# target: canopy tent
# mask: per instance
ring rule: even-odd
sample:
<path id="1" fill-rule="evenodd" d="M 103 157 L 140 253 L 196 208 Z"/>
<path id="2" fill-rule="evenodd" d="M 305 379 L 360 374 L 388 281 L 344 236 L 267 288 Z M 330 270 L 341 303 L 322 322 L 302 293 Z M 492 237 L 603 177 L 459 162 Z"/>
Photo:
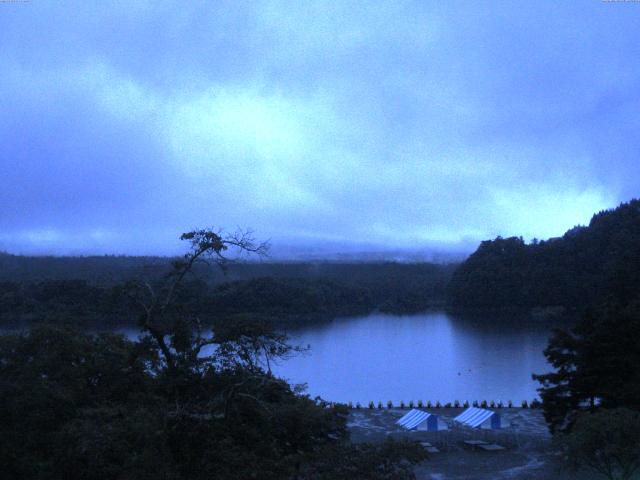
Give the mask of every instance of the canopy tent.
<path id="1" fill-rule="evenodd" d="M 433 431 L 445 430 L 446 426 L 443 422 L 439 421 L 438 416 L 427 412 L 415 409 L 413 409 L 398 420 L 397 419 L 396 424 L 410 430 L 414 429 L 418 430 Z"/>
<path id="2" fill-rule="evenodd" d="M 483 409 L 481 408 L 471 407 L 458 416 L 454 418 L 454 421 L 463 425 L 474 428 L 501 429 L 501 418 L 499 414 L 490 410 Z"/>

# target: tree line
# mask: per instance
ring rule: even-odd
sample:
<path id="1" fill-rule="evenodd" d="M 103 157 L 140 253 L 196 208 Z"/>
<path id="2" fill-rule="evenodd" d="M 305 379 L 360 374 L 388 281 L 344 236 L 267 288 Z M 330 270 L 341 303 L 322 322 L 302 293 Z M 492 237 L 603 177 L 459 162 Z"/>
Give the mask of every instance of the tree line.
<path id="1" fill-rule="evenodd" d="M 226 282 L 218 281 L 217 274 L 199 274 L 208 271 L 201 265 L 194 266 L 195 275 L 187 277 L 176 292 L 183 308 L 208 323 L 224 317 L 244 315 L 282 325 L 353 315 L 365 314 L 377 310 L 393 313 L 413 313 L 444 304 L 446 297 L 446 286 L 453 270 L 452 266 L 425 264 L 408 265 L 391 263 L 387 264 L 345 264 L 316 266 L 308 264 L 293 265 L 277 264 L 229 265 L 230 277 Z M 144 281 L 150 284 L 156 284 L 163 281 L 163 274 L 154 271 L 150 274 L 123 275 L 122 281 L 115 283 L 102 283 L 81 279 L 44 279 L 37 281 L 0 281 L 0 325 L 28 324 L 34 321 L 65 322 L 72 320 L 77 326 L 100 327 L 107 328 L 132 324 L 136 318 L 132 317 L 126 286 L 130 283 Z M 271 272 L 272 276 L 253 276 Z"/>
<path id="2" fill-rule="evenodd" d="M 583 311 L 587 306 L 598 306 L 613 296 L 626 301 L 637 293 L 640 284 L 640 200 L 633 200 L 614 209 L 600 212 L 593 216 L 588 226 L 572 228 L 561 237 L 542 241 L 534 240 L 527 244 L 521 237 L 501 238 L 482 242 L 478 248 L 453 274 L 449 287 L 449 298 L 452 306 L 463 308 L 510 308 L 561 307 L 567 310 Z"/>

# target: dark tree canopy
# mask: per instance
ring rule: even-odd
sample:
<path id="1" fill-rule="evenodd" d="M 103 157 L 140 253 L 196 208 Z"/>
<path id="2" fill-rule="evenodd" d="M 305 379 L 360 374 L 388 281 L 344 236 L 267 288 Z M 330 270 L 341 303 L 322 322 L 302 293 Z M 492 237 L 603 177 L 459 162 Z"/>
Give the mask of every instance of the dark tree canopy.
<path id="1" fill-rule="evenodd" d="M 340 316 L 363 315 L 376 310 L 393 313 L 413 313 L 444 305 L 447 285 L 455 265 L 383 263 L 280 263 L 239 261 L 226 263 L 227 277 L 217 268 L 212 268 L 204 262 L 195 262 L 192 268 L 193 274 L 186 277 L 175 291 L 177 304 L 182 311 L 198 317 L 204 325 L 233 315 L 247 315 L 279 326 L 320 321 Z M 5 260 L 0 255 L 0 279 L 8 279 L 0 282 L 0 326 L 23 325 L 42 320 L 56 323 L 72 321 L 78 326 L 93 328 L 128 326 L 135 324 L 138 318 L 129 301 L 130 289 L 122 288 L 126 282 L 138 284 L 142 294 L 149 294 L 145 282 L 158 290 L 167 281 L 166 270 L 174 269 L 169 259 L 149 259 L 148 268 L 138 265 L 136 258 L 121 257 L 51 258 L 55 266 L 49 274 L 49 259 L 7 256 Z M 23 274 L 10 277 L 16 267 Z M 84 271 L 92 266 L 93 277 Z M 183 263 L 184 257 L 172 261 Z"/>
<path id="2" fill-rule="evenodd" d="M 612 294 L 626 302 L 640 289 L 640 200 L 633 200 L 612 210 L 604 211 L 594 215 L 588 227 L 576 227 L 566 232 L 562 237 L 526 244 L 522 238 L 498 238 L 493 241 L 485 241 L 454 273 L 450 286 L 450 298 L 453 306 L 471 308 L 500 308 L 513 307 L 526 308 L 552 306 L 559 306 L 569 310 L 582 310 L 588 306 L 599 306 Z"/>
<path id="3" fill-rule="evenodd" d="M 586 468 L 593 474 L 602 476 L 610 480 L 630 480 L 640 468 L 640 413 L 624 408 L 616 409 L 602 409 L 595 413 L 583 414 L 578 418 L 571 432 L 562 437 L 561 442 L 571 466 L 577 469 Z"/>
<path id="4" fill-rule="evenodd" d="M 339 409 L 296 393 L 289 385 L 254 366 L 235 348 L 224 348 L 213 358 L 192 363 L 190 369 L 170 374 L 161 358 L 162 352 L 148 341 L 131 342 L 118 335 L 89 335 L 64 327 L 39 326 L 22 335 L 0 336 L 0 460 L 4 474 L 12 478 L 63 478 L 74 479 L 153 478 L 191 479 L 206 478 L 259 478 L 285 478 L 295 471 L 295 465 L 317 448 L 338 443 L 345 438 L 344 413 Z M 232 344 L 234 339 L 224 339 L 222 345 Z"/>
<path id="5" fill-rule="evenodd" d="M 556 371 L 534 376 L 542 385 L 540 391 L 546 418 L 553 430 L 565 429 L 571 426 L 577 414 L 585 409 L 626 407 L 640 411 L 640 344 L 637 339 L 640 332 L 640 303 L 634 302 L 625 305 L 615 304 L 596 309 L 584 315 L 575 327 L 569 331 L 556 331 L 544 353 Z"/>

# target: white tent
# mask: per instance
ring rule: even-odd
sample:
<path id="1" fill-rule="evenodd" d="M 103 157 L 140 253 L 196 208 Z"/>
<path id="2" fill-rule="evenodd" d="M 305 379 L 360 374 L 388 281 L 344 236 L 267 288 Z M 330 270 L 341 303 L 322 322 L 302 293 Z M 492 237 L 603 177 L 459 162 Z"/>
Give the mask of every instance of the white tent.
<path id="1" fill-rule="evenodd" d="M 458 416 L 454 418 L 454 421 L 463 425 L 473 428 L 500 429 L 501 427 L 501 418 L 499 414 L 490 410 L 483 409 L 481 408 L 471 407 Z"/>
<path id="2" fill-rule="evenodd" d="M 426 431 L 433 431 L 446 430 L 446 424 L 439 420 L 437 415 L 434 415 L 427 412 L 415 409 L 413 409 L 398 420 L 397 419 L 396 424 L 410 430 L 414 429 Z"/>

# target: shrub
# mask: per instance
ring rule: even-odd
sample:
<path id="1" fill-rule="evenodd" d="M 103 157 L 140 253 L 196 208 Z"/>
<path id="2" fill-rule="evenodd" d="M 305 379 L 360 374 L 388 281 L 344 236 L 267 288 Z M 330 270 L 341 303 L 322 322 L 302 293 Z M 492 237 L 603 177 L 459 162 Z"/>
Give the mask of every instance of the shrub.
<path id="1" fill-rule="evenodd" d="M 361 407 L 361 406 L 360 402 L 357 402 L 356 405 L 356 409 L 360 409 Z"/>
<path id="2" fill-rule="evenodd" d="M 477 400 L 474 400 L 472 406 L 476 408 L 480 407 L 479 406 L 479 404 Z"/>
<path id="3" fill-rule="evenodd" d="M 601 409 L 594 413 L 584 413 L 577 418 L 570 432 L 560 437 L 569 465 L 577 469 L 587 468 L 612 480 L 617 479 L 625 480 L 634 477 L 634 473 L 640 469 L 640 413 L 624 408 L 615 409 Z"/>
<path id="4" fill-rule="evenodd" d="M 370 409 L 374 409 L 375 405 L 373 401 L 370 401 L 368 405 L 369 410 Z"/>
<path id="5" fill-rule="evenodd" d="M 460 408 L 460 402 L 457 400 L 455 400 L 454 403 L 454 408 Z"/>
<path id="6" fill-rule="evenodd" d="M 387 408 L 389 409 L 393 408 L 393 403 L 390 399 L 387 403 Z"/>
<path id="7" fill-rule="evenodd" d="M 149 341 L 133 342 L 120 335 L 89 335 L 66 327 L 38 326 L 25 335 L 0 335 L 0 452 L 1 478 L 39 479 L 166 479 L 253 478 L 257 471 L 263 480 L 290 478 L 294 472 L 313 466 L 307 459 L 320 448 L 336 448 L 335 458 L 351 458 L 340 440 L 348 434 L 345 427 L 348 410 L 341 404 L 329 409 L 326 402 L 300 394 L 286 382 L 237 364 L 233 373 L 218 372 L 211 360 L 191 358 L 191 329 L 175 330 L 181 339 L 168 339 L 182 357 L 179 369 L 168 375 L 158 350 Z M 362 464 L 371 463 L 393 473 L 403 467 L 407 454 L 364 451 Z M 232 394 L 235 382 L 244 378 L 257 380 L 240 383 L 243 387 L 229 403 L 232 421 L 217 420 L 225 413 L 222 402 L 211 403 L 211 399 Z M 323 467 L 324 478 L 346 478 L 340 474 Z M 180 414 L 175 413 L 175 387 L 180 390 Z M 241 329 L 233 333 L 242 338 L 259 330 Z M 376 478 L 367 470 L 354 469 L 361 478 Z M 207 367 L 208 375 L 195 375 L 196 369 Z M 274 345 L 282 346 L 280 336 Z"/>
<path id="8" fill-rule="evenodd" d="M 487 401 L 485 400 L 483 400 L 480 405 L 482 409 L 483 408 L 487 408 L 488 406 Z"/>
<path id="9" fill-rule="evenodd" d="M 410 402 L 409 400 L 409 408 L 414 408 L 414 403 L 412 399 Z"/>
<path id="10" fill-rule="evenodd" d="M 464 409 L 465 408 L 469 408 L 469 402 L 465 400 L 463 404 Z"/>
<path id="11" fill-rule="evenodd" d="M 353 409 L 353 407 L 354 407 L 352 402 L 350 400 L 347 405 L 349 409 Z"/>
<path id="12" fill-rule="evenodd" d="M 490 408 L 496 408 L 496 405 L 495 401 L 492 400 L 490 403 Z"/>
<path id="13" fill-rule="evenodd" d="M 420 400 L 418 402 L 418 408 L 423 408 L 424 404 L 423 406 L 423 402 L 424 401 Z"/>
<path id="14" fill-rule="evenodd" d="M 432 408 L 432 404 L 431 401 L 428 401 L 427 404 L 427 408 Z"/>
<path id="15" fill-rule="evenodd" d="M 401 400 L 400 403 L 400 408 L 403 409 L 405 408 L 405 404 L 404 401 Z"/>
<path id="16" fill-rule="evenodd" d="M 441 408 L 441 405 L 439 401 L 437 401 L 435 407 L 436 408 Z"/>
<path id="17" fill-rule="evenodd" d="M 521 407 L 525 409 L 529 407 L 527 400 L 523 400 L 521 404 Z"/>
<path id="18" fill-rule="evenodd" d="M 379 409 L 382 409 L 383 407 L 383 405 L 381 401 L 379 401 L 377 405 L 378 410 Z"/>
<path id="19" fill-rule="evenodd" d="M 451 408 L 452 406 L 451 402 L 447 402 L 445 405 L 445 408 Z"/>
<path id="20" fill-rule="evenodd" d="M 511 400 L 509 400 L 508 403 L 508 408 L 513 408 L 513 404 Z"/>

